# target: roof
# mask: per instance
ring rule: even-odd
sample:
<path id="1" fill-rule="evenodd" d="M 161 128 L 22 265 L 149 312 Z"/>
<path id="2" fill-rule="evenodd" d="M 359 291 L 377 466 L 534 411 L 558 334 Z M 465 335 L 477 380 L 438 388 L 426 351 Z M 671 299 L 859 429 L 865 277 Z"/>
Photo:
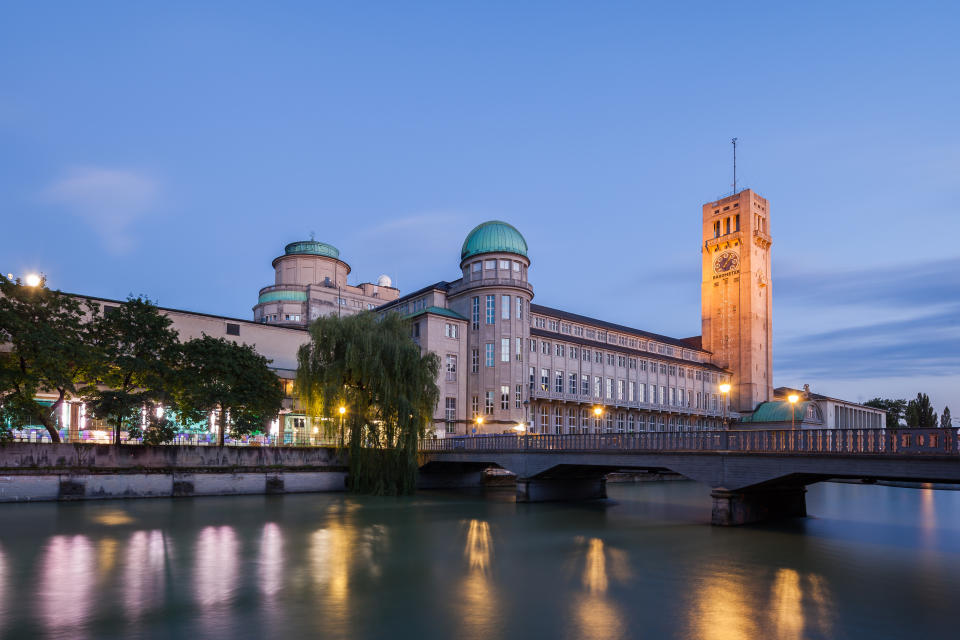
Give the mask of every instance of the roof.
<path id="1" fill-rule="evenodd" d="M 427 313 L 448 317 L 466 322 L 467 318 L 449 309 L 435 306 L 431 306 L 403 317 L 406 319 L 414 318 Z"/>
<path id="2" fill-rule="evenodd" d="M 494 220 L 482 223 L 473 229 L 467 236 L 463 244 L 461 252 L 461 260 L 477 255 L 488 253 L 501 252 L 514 253 L 527 257 L 528 246 L 525 239 L 515 227 L 506 222 Z"/>
<path id="3" fill-rule="evenodd" d="M 330 258 L 339 259 L 339 250 L 332 245 L 314 240 L 298 241 L 287 244 L 284 251 L 285 255 L 314 255 L 332 257 Z"/>
<path id="4" fill-rule="evenodd" d="M 439 281 L 431 285 L 426 286 L 411 293 L 406 294 L 394 300 L 385 303 L 376 308 L 378 310 L 382 310 L 387 307 L 393 307 L 421 295 L 434 290 L 447 291 L 451 283 L 447 281 Z"/>
<path id="5" fill-rule="evenodd" d="M 697 350 L 706 353 L 710 352 L 694 346 L 685 339 L 678 339 L 621 325 L 544 306 L 531 303 L 530 308 L 531 313 L 537 313 L 554 316 L 563 319 L 597 326 L 617 331 L 638 335 L 678 347 Z"/>
<path id="6" fill-rule="evenodd" d="M 786 401 L 768 401 L 760 404 L 752 414 L 743 416 L 739 422 L 749 423 L 792 422 L 790 421 L 802 422 L 805 415 L 806 415 L 806 406 L 813 403 L 808 402 L 797 402 L 793 409 L 794 415 L 793 419 L 791 417 L 791 403 Z"/>
<path id="7" fill-rule="evenodd" d="M 854 406 L 858 406 L 877 411 L 886 413 L 886 410 L 859 403 L 802 390 L 794 389 L 790 387 L 778 387 L 774 389 L 774 397 L 785 397 L 790 394 L 794 393 L 811 400 L 832 401 Z"/>

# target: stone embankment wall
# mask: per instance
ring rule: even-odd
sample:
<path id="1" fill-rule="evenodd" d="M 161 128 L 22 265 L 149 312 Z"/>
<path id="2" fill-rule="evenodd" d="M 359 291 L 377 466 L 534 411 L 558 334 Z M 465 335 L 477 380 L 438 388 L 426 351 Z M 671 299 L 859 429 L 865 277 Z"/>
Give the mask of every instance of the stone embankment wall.
<path id="1" fill-rule="evenodd" d="M 60 444 L 12 443 L 0 446 L 0 502 L 121 498 L 341 491 L 345 488 L 346 462 L 332 448 L 163 446 Z"/>

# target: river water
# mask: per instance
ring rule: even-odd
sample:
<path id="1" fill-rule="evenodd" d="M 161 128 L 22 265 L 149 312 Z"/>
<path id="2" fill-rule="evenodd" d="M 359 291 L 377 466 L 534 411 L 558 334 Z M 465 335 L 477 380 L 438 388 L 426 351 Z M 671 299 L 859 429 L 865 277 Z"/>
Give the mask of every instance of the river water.
<path id="1" fill-rule="evenodd" d="M 338 639 L 663 638 L 735 640 L 761 638 L 960 638 L 960 492 L 827 483 L 810 486 L 807 500 L 811 517 L 770 525 L 730 528 L 711 528 L 709 490 L 693 482 L 609 485 L 610 501 L 575 504 L 515 504 L 510 491 L 471 495 L 437 492 L 399 499 L 326 494 L 0 505 L 0 636 L 15 638 L 323 638 Z"/>

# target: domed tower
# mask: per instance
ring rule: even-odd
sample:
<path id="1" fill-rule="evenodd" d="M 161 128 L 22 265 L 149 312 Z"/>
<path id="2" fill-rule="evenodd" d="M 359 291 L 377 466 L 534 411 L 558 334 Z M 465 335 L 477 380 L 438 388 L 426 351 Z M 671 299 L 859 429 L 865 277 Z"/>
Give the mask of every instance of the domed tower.
<path id="1" fill-rule="evenodd" d="M 467 386 L 468 416 L 473 420 L 467 432 L 496 433 L 512 430 L 517 424 L 526 424 L 528 402 L 527 375 L 524 362 L 529 336 L 529 308 L 534 292 L 527 279 L 530 263 L 526 241 L 516 228 L 503 221 L 488 221 L 477 226 L 466 236 L 461 252 L 462 280 L 448 293 L 450 308 L 467 318 Z"/>
<path id="2" fill-rule="evenodd" d="M 254 321 L 289 326 L 305 326 L 322 315 L 348 315 L 371 309 L 397 298 L 400 292 L 393 287 L 389 277 L 381 276 L 377 284 L 365 283 L 355 286 L 347 285 L 347 277 L 351 272 L 351 266 L 341 259 L 339 250 L 332 245 L 314 240 L 292 242 L 286 246 L 283 254 L 271 262 L 275 272 L 275 284 L 260 289 L 258 303 L 253 307 Z"/>

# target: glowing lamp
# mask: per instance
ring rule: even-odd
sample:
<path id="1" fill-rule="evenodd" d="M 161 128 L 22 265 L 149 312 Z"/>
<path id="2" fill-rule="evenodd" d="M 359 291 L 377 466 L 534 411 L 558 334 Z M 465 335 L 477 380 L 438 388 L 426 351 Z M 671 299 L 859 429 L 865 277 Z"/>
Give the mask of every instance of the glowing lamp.
<path id="1" fill-rule="evenodd" d="M 42 281 L 41 277 L 35 273 L 31 273 L 26 275 L 24 281 L 27 286 L 32 287 L 36 287 L 40 285 Z"/>

